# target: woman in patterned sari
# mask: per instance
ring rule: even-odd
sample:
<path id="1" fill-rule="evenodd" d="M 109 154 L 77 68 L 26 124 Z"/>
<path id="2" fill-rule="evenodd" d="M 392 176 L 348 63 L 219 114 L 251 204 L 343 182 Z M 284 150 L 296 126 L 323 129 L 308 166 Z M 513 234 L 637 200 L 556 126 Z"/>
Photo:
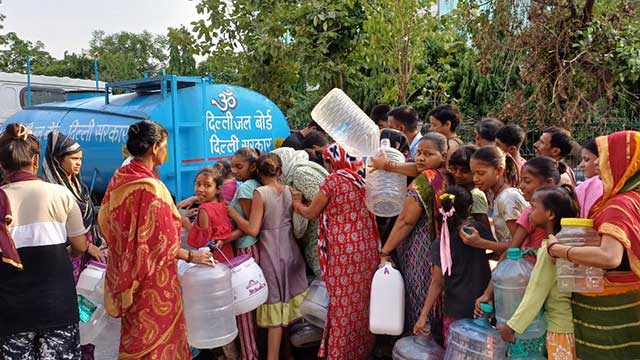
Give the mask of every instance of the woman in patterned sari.
<path id="1" fill-rule="evenodd" d="M 145 120 L 132 125 L 128 132 L 127 147 L 134 157 L 130 164 L 118 169 L 109 183 L 98 217 L 99 225 L 109 246 L 109 258 L 105 284 L 105 307 L 110 315 L 122 318 L 120 349 L 119 359 L 192 359 L 186 337 L 186 329 L 177 270 L 177 259 L 202 264 L 210 264 L 210 251 L 197 252 L 180 249 L 180 216 L 167 189 L 154 173 L 152 169 L 164 162 L 167 155 L 167 131 L 158 124 Z"/>
<path id="2" fill-rule="evenodd" d="M 574 293 L 572 303 L 576 340 L 577 358 L 590 360 L 607 359 L 640 359 L 640 229 L 637 225 L 640 221 L 640 132 L 624 131 L 596 138 L 599 154 L 599 171 L 604 190 L 603 195 L 591 209 L 590 217 L 594 219 L 596 228 L 601 236 L 601 246 L 574 247 L 558 244 L 556 239 L 552 238 L 548 247 L 551 256 L 563 258 L 577 264 L 607 269 L 605 276 L 605 291 L 601 293 L 589 294 Z"/>
<path id="3" fill-rule="evenodd" d="M 439 207 L 439 196 L 445 191 L 445 179 L 441 171 L 445 163 L 447 150 L 447 139 L 439 133 L 432 132 L 424 136 L 420 141 L 417 149 L 416 164 L 419 174 L 409 187 L 409 191 L 402 210 L 382 250 L 380 258 L 381 263 L 389 262 L 391 253 L 395 248 L 397 257 L 397 264 L 405 283 L 405 331 L 410 332 L 418 319 L 425 301 L 430 282 L 430 248 L 437 235 L 436 211 Z M 442 316 L 440 307 L 434 307 L 430 320 L 433 335 L 436 339 L 441 340 L 441 322 Z"/>
<path id="4" fill-rule="evenodd" d="M 368 359 L 373 348 L 375 337 L 369 332 L 369 304 L 372 278 L 376 269 L 380 240 L 374 216 L 366 207 L 364 181 L 362 177 L 364 170 L 362 159 L 351 156 L 335 142 L 322 153 L 325 165 L 331 173 L 322 184 L 318 193 L 307 207 L 301 203 L 301 195 L 295 197 L 294 210 L 309 220 L 320 216 L 319 237 L 317 248 L 323 279 L 326 283 L 329 300 L 327 320 L 318 357 L 333 360 L 349 359 L 356 360 Z"/>

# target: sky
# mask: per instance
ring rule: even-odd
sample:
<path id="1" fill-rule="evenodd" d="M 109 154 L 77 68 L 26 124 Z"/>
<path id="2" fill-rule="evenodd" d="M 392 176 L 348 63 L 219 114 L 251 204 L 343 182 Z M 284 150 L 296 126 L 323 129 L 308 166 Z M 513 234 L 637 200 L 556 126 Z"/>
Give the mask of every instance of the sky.
<path id="1" fill-rule="evenodd" d="M 200 18 L 195 8 L 198 1 L 179 0 L 14 0 L 2 0 L 0 11 L 5 16 L 3 33 L 15 31 L 20 38 L 34 42 L 41 40 L 46 46 L 46 50 L 55 57 L 62 58 L 65 51 L 80 53 L 83 49 L 88 49 L 92 31 L 97 29 L 104 30 L 107 34 L 121 31 L 140 32 L 147 30 L 153 33 L 166 35 L 167 27 L 177 27 L 183 24 L 190 28 L 190 22 Z"/>

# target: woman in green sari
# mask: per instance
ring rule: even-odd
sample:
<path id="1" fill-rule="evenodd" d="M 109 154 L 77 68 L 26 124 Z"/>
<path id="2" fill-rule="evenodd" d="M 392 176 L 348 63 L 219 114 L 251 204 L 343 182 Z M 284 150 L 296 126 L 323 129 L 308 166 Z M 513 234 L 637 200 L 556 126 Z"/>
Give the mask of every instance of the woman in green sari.
<path id="1" fill-rule="evenodd" d="M 574 247 L 558 244 L 556 239 L 552 237 L 547 248 L 551 256 L 566 259 L 576 264 L 606 269 L 605 278 L 605 289 L 603 293 L 587 294 L 574 293 L 572 303 L 576 340 L 576 349 L 578 358 L 591 360 L 640 359 L 640 229 L 637 225 L 640 221 L 640 132 L 626 131 L 597 138 L 599 171 L 604 191 L 602 196 L 591 209 L 589 216 L 595 220 L 595 226 L 601 237 L 601 246 Z"/>

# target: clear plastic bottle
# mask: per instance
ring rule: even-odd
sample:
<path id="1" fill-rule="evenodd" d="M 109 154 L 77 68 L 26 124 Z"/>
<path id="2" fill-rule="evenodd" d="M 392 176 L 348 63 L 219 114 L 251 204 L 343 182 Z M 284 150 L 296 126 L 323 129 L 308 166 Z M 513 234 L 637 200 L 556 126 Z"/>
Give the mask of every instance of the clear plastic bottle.
<path id="1" fill-rule="evenodd" d="M 533 265 L 522 257 L 522 251 L 518 248 L 509 248 L 507 252 L 507 258 L 498 264 L 492 274 L 492 280 L 494 287 L 494 298 L 496 310 L 496 319 L 498 325 L 504 325 L 512 316 L 523 298 L 533 269 Z M 510 347 L 510 354 L 512 358 L 526 358 L 541 355 L 544 351 L 546 324 L 542 311 L 541 310 L 523 334 L 516 334 L 516 344 Z"/>
<path id="2" fill-rule="evenodd" d="M 599 268 L 575 264 L 565 259 L 557 259 L 556 262 L 558 290 L 568 292 L 595 293 L 604 291 L 603 270 Z M 559 243 L 566 245 L 578 247 L 585 246 L 600 246 L 600 236 L 593 227 L 593 220 L 589 219 L 566 218 L 561 220 L 562 229 L 556 236 Z"/>
<path id="3" fill-rule="evenodd" d="M 215 267 L 211 267 L 203 265 L 196 265 L 188 269 L 181 278 L 182 290 L 182 295 L 184 303 L 184 311 L 187 328 L 187 338 L 190 345 L 199 349 L 208 349 L 223 346 L 233 341 L 237 335 L 238 331 L 234 314 L 231 272 L 227 266 L 218 262 Z"/>
<path id="4" fill-rule="evenodd" d="M 368 209 L 374 214 L 381 217 L 390 217 L 397 216 L 400 212 L 403 206 L 407 192 L 407 177 L 403 175 L 382 170 L 367 171 L 366 186 L 366 193 L 365 202 Z M 380 151 L 384 151 L 388 159 L 397 163 L 405 163 L 405 156 L 399 151 L 391 147 L 389 139 L 382 139 Z M 368 166 L 372 166 L 369 159 Z"/>
<path id="5" fill-rule="evenodd" d="M 354 156 L 365 157 L 375 155 L 378 146 L 380 133 L 376 124 L 340 89 L 334 88 L 315 106 L 310 115 L 322 128 L 328 134 L 350 154 Z"/>
<path id="6" fill-rule="evenodd" d="M 80 321 L 79 326 L 80 340 L 82 345 L 90 343 L 102 332 L 106 324 L 109 316 L 106 312 L 103 305 L 103 294 L 104 278 L 106 270 L 106 265 L 92 261 L 81 273 L 76 287 Z"/>
<path id="7" fill-rule="evenodd" d="M 481 307 L 483 311 L 483 317 L 476 319 L 464 319 L 454 322 L 450 327 L 447 342 L 447 347 L 444 360 L 496 360 L 507 359 L 507 344 L 503 341 L 499 332 L 490 325 L 489 318 L 493 310 L 492 305 L 485 303 L 481 303 Z"/>

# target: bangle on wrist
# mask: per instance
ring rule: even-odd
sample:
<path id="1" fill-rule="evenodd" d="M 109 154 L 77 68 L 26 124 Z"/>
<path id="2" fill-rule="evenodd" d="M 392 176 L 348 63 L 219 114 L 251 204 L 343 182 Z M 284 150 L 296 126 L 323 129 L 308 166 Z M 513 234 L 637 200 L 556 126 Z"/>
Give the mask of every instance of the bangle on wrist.
<path id="1" fill-rule="evenodd" d="M 193 252 L 190 250 L 188 250 L 188 255 L 186 261 L 187 263 L 191 263 L 193 258 Z"/>
<path id="2" fill-rule="evenodd" d="M 390 257 L 390 254 L 387 253 L 383 251 L 381 251 L 380 254 L 381 257 Z"/>
<path id="3" fill-rule="evenodd" d="M 571 261 L 570 256 L 570 251 L 574 249 L 575 248 L 574 246 L 570 246 L 567 251 L 566 254 L 566 260 L 567 260 L 573 263 L 573 261 Z"/>
<path id="4" fill-rule="evenodd" d="M 549 256 L 553 258 L 557 258 L 557 257 L 552 255 L 551 252 L 551 248 L 552 250 L 553 246 L 560 244 L 556 242 L 557 243 L 553 243 L 547 246 L 547 252 Z"/>

